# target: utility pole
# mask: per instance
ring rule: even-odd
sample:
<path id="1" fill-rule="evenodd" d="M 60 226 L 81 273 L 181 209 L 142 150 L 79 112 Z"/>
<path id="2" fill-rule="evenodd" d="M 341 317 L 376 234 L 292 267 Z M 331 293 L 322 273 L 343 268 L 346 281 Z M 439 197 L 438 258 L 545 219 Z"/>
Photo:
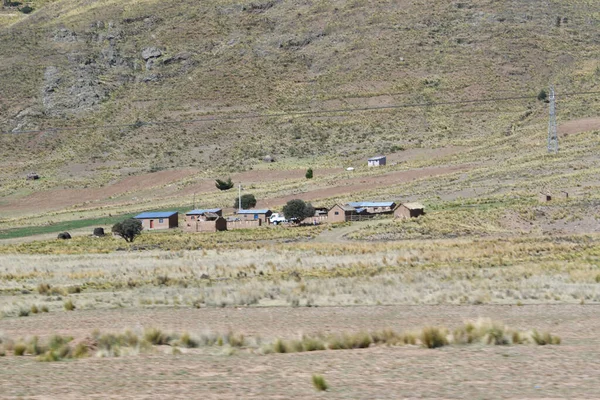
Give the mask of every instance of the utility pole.
<path id="1" fill-rule="evenodd" d="M 241 194 L 242 186 L 240 182 L 239 187 L 238 204 L 238 212 L 242 209 Z"/>
<path id="2" fill-rule="evenodd" d="M 193 198 L 193 210 L 197 209 L 196 208 L 196 194 L 194 191 Z"/>
<path id="3" fill-rule="evenodd" d="M 557 153 L 559 148 L 558 143 L 557 129 L 556 116 L 556 101 L 554 87 L 550 85 L 549 108 L 549 115 L 548 138 L 548 153 Z"/>

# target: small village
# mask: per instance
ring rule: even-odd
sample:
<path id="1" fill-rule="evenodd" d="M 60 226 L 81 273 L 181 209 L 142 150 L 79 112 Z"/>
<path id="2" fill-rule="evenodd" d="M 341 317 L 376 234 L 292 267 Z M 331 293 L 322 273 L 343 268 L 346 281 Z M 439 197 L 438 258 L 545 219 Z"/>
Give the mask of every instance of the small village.
<path id="1" fill-rule="evenodd" d="M 329 208 L 325 207 L 315 207 L 314 215 L 301 221 L 291 221 L 284 218 L 280 213 L 276 213 L 269 209 L 241 209 L 229 216 L 224 216 L 222 208 L 202 209 L 195 209 L 185 213 L 180 224 L 180 213 L 176 211 L 143 212 L 133 217 L 141 222 L 144 230 L 158 230 L 173 229 L 181 227 L 185 232 L 214 232 L 241 229 L 251 229 L 271 225 L 317 225 L 325 223 L 332 224 L 367 220 L 380 216 L 392 216 L 398 219 L 416 218 L 424 214 L 424 207 L 421 203 L 411 202 L 397 204 L 393 201 L 383 202 L 376 202 L 364 201 L 362 202 L 351 202 L 344 204 L 336 204 Z"/>

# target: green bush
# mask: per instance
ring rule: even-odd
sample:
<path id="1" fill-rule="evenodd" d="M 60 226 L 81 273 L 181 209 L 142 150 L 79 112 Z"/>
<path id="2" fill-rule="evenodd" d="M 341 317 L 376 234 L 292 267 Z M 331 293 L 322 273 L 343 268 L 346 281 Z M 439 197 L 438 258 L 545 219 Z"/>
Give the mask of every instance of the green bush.
<path id="1" fill-rule="evenodd" d="M 287 204 L 283 207 L 282 211 L 286 219 L 295 221 L 299 223 L 306 218 L 313 217 L 315 213 L 315 209 L 310 203 L 306 203 L 300 199 L 294 199 L 287 202 Z"/>
<path id="2" fill-rule="evenodd" d="M 142 222 L 136 219 L 131 218 L 115 224 L 112 228 L 112 232 L 124 238 L 128 242 L 133 242 L 138 235 L 140 235 L 143 229 Z"/>
<path id="3" fill-rule="evenodd" d="M 230 177 L 225 181 L 220 179 L 216 179 L 216 181 L 215 185 L 219 190 L 224 191 L 231 189 L 234 185 Z"/>
<path id="4" fill-rule="evenodd" d="M 256 206 L 257 202 L 256 197 L 252 194 L 245 194 L 241 196 L 241 209 L 250 209 Z M 240 208 L 239 207 L 240 199 L 236 197 L 233 207 L 236 209 Z"/>
<path id="5" fill-rule="evenodd" d="M 312 179 L 313 177 L 313 172 L 312 168 L 310 168 L 306 171 L 305 175 L 306 179 Z"/>

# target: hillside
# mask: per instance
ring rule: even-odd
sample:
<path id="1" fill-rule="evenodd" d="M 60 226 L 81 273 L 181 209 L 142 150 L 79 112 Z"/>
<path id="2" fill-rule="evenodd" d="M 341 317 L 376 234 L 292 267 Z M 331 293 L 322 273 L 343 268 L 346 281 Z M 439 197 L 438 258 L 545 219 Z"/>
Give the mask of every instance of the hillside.
<path id="1" fill-rule="evenodd" d="M 439 178 L 413 186 L 394 186 L 407 180 L 380 182 L 389 191 L 373 194 L 368 182 L 380 172 L 357 170 L 357 181 L 367 179 L 366 186 L 354 188 L 373 197 L 419 194 L 427 198 L 482 187 L 479 193 L 502 193 L 503 189 L 532 190 L 541 184 L 596 184 L 597 112 L 600 96 L 596 91 L 600 78 L 598 55 L 600 8 L 594 1 L 429 1 L 423 0 L 371 1 L 182 1 L 173 3 L 145 0 L 60 0 L 30 2 L 35 11 L 26 15 L 9 6 L 0 12 L 0 131 L 0 175 L 1 217 L 38 216 L 43 209 L 56 211 L 86 208 L 86 215 L 105 215 L 99 207 L 127 210 L 155 205 L 179 205 L 195 192 L 206 192 L 205 202 L 228 205 L 232 196 L 213 192 L 211 178 L 229 173 L 264 169 L 248 179 L 263 199 L 282 199 L 293 194 L 340 185 L 345 178 L 343 168 L 376 153 L 393 154 L 398 163 L 391 171 L 428 167 L 451 168 L 453 179 Z M 561 138 L 561 153 L 553 158 L 546 155 L 547 104 L 535 98 L 550 82 L 555 85 L 559 99 L 559 122 L 566 122 L 572 135 Z M 326 171 L 307 187 L 300 171 L 308 166 Z M 42 174 L 43 180 L 27 183 L 23 178 L 31 170 Z M 315 196 L 324 199 L 346 196 L 355 189 Z M 272 154 L 279 162 L 266 166 L 260 159 Z M 155 180 L 148 173 L 161 170 L 165 175 Z M 511 98 L 504 101 L 483 101 L 497 98 Z M 390 106 L 379 110 L 356 110 Z"/>

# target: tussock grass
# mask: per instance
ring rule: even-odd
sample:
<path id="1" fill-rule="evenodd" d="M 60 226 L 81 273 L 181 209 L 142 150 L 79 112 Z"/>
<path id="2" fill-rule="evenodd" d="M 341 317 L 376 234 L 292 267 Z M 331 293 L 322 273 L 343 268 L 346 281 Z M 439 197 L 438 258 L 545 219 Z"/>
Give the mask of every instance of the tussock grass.
<path id="1" fill-rule="evenodd" d="M 63 304 L 64 309 L 68 311 L 74 311 L 76 307 L 72 300 L 71 299 L 67 299 Z"/>
<path id="2" fill-rule="evenodd" d="M 532 334 L 531 332 L 531 337 L 534 342 L 538 345 L 557 345 L 561 344 L 561 340 L 560 337 L 551 335 L 551 334 L 546 332 L 544 333 L 540 333 L 536 330 L 533 330 Z"/>
<path id="3" fill-rule="evenodd" d="M 421 342 L 423 346 L 431 349 L 445 346 L 449 344 L 447 337 L 447 333 L 444 328 L 432 327 L 427 327 L 422 330 L 420 338 Z"/>
<path id="4" fill-rule="evenodd" d="M 312 382 L 314 387 L 319 391 L 326 391 L 329 387 L 325 380 L 323 376 L 319 375 L 312 375 Z"/>

